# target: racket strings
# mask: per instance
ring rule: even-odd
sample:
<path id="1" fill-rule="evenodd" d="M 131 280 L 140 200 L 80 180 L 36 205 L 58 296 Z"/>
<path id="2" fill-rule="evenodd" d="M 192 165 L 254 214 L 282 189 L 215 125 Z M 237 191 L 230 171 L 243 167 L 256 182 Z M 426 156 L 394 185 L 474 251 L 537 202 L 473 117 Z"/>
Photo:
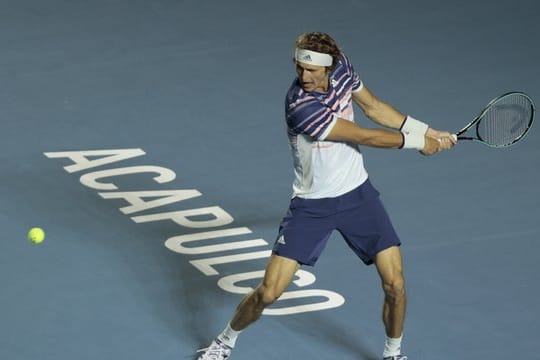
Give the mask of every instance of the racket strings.
<path id="1" fill-rule="evenodd" d="M 492 146 L 502 146 L 509 145 L 521 138 L 527 131 L 530 126 L 533 114 L 533 107 L 530 100 L 526 97 L 517 95 L 515 95 L 502 98 L 488 108 L 477 125 L 477 136 L 482 140 Z"/>

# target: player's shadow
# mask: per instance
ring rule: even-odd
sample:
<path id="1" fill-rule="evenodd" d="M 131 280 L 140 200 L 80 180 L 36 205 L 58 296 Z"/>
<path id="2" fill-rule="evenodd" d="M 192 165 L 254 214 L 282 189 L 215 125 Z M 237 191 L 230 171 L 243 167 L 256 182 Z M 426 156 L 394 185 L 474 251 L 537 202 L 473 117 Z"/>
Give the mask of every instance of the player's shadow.
<path id="1" fill-rule="evenodd" d="M 296 333 L 302 334 L 310 341 L 318 341 L 323 342 L 333 348 L 340 349 L 339 352 L 350 352 L 356 358 L 367 360 L 378 360 L 380 357 L 369 349 L 369 346 L 365 345 L 362 340 L 355 336 L 349 331 L 335 322 L 331 314 L 322 313 L 313 313 L 303 321 L 298 320 L 284 319 L 287 323 L 285 325 Z"/>

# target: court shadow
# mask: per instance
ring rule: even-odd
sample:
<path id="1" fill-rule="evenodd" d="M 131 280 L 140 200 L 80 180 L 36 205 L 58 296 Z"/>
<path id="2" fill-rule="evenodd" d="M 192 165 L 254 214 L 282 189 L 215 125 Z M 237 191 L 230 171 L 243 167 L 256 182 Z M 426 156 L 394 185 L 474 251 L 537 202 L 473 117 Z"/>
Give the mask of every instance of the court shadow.
<path id="1" fill-rule="evenodd" d="M 372 351 L 360 338 L 356 337 L 349 331 L 335 321 L 331 314 L 325 313 L 314 313 L 304 320 L 296 319 L 291 319 L 283 320 L 287 322 L 285 326 L 306 337 L 311 338 L 311 341 L 319 341 L 329 345 L 329 346 L 340 350 L 340 352 L 348 352 L 356 358 L 364 360 L 377 360 L 381 357 Z"/>

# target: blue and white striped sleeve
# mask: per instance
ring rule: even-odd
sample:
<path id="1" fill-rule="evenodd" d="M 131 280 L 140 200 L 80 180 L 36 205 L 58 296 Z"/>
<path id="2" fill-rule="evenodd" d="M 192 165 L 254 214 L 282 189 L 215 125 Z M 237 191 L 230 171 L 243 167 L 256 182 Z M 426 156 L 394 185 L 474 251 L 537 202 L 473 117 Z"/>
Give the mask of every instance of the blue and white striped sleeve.
<path id="1" fill-rule="evenodd" d="M 360 78 L 358 74 L 356 72 L 352 64 L 347 57 L 343 54 L 342 55 L 342 61 L 347 69 L 347 73 L 351 76 L 352 80 L 352 85 L 351 89 L 352 92 L 356 92 L 360 91 L 363 87 L 363 83 Z"/>
<path id="2" fill-rule="evenodd" d="M 304 99 L 302 102 L 290 105 L 287 111 L 287 124 L 291 132 L 298 134 L 304 134 L 309 136 L 316 140 L 324 140 L 330 132 L 332 128 L 337 120 L 336 114 L 329 108 L 325 106 L 313 98 L 309 99 Z"/>

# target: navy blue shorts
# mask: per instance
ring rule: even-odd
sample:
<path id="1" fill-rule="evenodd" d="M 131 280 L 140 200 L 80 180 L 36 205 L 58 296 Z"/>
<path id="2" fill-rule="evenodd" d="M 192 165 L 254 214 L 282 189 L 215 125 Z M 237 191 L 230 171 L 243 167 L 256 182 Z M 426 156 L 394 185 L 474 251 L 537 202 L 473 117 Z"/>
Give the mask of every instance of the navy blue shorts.
<path id="1" fill-rule="evenodd" d="M 304 265 L 313 266 L 321 254 L 333 230 L 339 231 L 349 246 L 366 265 L 372 264 L 377 254 L 386 248 L 402 245 L 379 197 L 379 193 L 368 180 L 359 187 L 345 194 L 335 198 L 307 199 L 296 197 L 292 199 L 287 213 L 280 224 L 279 233 L 272 251 L 277 255 L 293 259 Z"/>

